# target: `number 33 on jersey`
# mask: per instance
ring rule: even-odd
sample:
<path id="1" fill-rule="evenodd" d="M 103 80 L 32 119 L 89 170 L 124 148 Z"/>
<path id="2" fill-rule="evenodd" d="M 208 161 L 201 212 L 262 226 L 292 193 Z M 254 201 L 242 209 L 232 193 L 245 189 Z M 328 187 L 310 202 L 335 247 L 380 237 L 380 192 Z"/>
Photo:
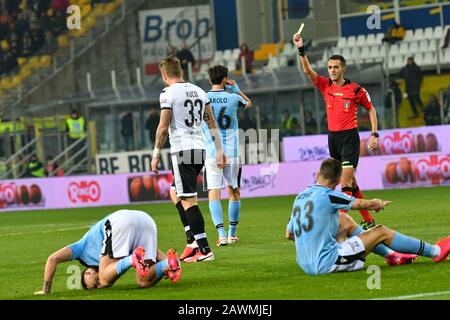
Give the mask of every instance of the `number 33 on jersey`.
<path id="1" fill-rule="evenodd" d="M 172 85 L 164 89 L 160 95 L 160 103 L 161 109 L 170 109 L 173 111 L 172 118 L 169 129 L 171 148 L 171 153 L 178 152 L 183 150 L 200 149 L 205 149 L 202 136 L 201 129 L 205 107 L 209 102 L 207 95 L 201 88 L 193 84 L 185 82 L 180 82 Z"/>

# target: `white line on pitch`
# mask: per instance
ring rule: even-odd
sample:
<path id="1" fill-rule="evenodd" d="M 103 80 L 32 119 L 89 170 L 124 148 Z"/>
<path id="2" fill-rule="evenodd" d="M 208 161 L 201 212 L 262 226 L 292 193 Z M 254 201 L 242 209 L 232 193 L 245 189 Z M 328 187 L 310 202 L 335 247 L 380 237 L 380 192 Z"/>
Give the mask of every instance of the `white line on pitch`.
<path id="1" fill-rule="evenodd" d="M 74 230 L 85 229 L 91 227 L 90 225 L 86 225 L 88 226 L 84 226 L 69 228 L 63 228 L 54 230 L 42 231 L 23 232 L 12 233 L 0 234 L 0 237 L 15 236 L 27 234 L 40 233 L 44 234 L 52 232 L 58 232 Z"/>
<path id="2" fill-rule="evenodd" d="M 399 296 L 395 297 L 381 298 L 369 299 L 372 300 L 396 300 L 411 299 L 425 297 L 439 295 L 450 294 L 450 291 L 444 291 L 442 292 L 438 292 L 424 293 L 412 295 Z"/>

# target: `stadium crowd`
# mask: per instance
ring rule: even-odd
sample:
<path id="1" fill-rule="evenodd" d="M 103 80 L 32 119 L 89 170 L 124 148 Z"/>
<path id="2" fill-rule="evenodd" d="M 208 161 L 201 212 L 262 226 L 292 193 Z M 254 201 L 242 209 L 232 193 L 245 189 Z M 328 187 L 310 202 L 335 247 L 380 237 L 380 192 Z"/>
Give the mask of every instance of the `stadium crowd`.
<path id="1" fill-rule="evenodd" d="M 37 54 L 53 54 L 58 48 L 57 36 L 63 34 L 66 30 L 66 8 L 72 4 L 69 0 L 4 0 L 0 2 L 0 76 L 13 74 L 18 71 L 19 62 L 18 58 L 27 58 Z M 111 0 L 85 0 L 86 4 L 94 5 L 98 3 L 104 3 L 111 2 Z"/>

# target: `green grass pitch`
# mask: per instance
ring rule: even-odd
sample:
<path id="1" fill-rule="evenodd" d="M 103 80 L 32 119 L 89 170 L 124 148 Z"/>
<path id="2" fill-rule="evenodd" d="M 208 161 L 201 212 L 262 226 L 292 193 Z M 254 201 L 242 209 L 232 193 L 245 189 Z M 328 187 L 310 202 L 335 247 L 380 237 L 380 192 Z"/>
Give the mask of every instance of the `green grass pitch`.
<path id="1" fill-rule="evenodd" d="M 212 262 L 192 264 L 182 264 L 183 275 L 180 281 L 174 284 L 167 280 L 160 281 L 154 288 L 140 289 L 136 288 L 134 270 L 130 270 L 110 288 L 88 291 L 67 288 L 68 273 L 67 268 L 72 265 L 80 265 L 75 261 L 59 265 L 53 284 L 53 295 L 46 297 L 33 297 L 33 292 L 41 288 L 43 280 L 43 269 L 47 256 L 56 250 L 81 238 L 90 225 L 120 207 L 0 213 L 0 299 L 157 299 L 165 300 L 216 299 L 220 300 L 245 299 L 368 299 L 401 297 L 427 299 L 450 299 L 450 261 L 435 264 L 431 259 L 420 257 L 411 265 L 392 267 L 386 265 L 383 258 L 372 254 L 367 259 L 366 266 L 377 265 L 381 271 L 381 289 L 368 289 L 367 283 L 370 276 L 366 270 L 320 276 L 307 276 L 296 263 L 294 243 L 283 238 L 294 196 L 243 199 L 241 217 L 238 232 L 241 240 L 239 244 L 218 248 L 214 246 L 217 235 L 209 214 L 207 202 L 201 202 L 201 207 L 205 220 L 207 233 L 217 259 Z M 434 243 L 437 239 L 450 234 L 450 187 L 445 187 L 391 190 L 366 192 L 366 198 L 376 197 L 394 201 L 386 211 L 374 213 L 376 221 L 404 233 Z M 176 209 L 169 203 L 127 206 L 130 208 L 148 211 L 157 223 L 159 247 L 164 251 L 172 247 L 181 252 L 184 247 L 184 234 Z M 224 217 L 227 223 L 227 203 L 223 201 Z M 351 213 L 358 223 L 361 219 L 357 212 Z"/>

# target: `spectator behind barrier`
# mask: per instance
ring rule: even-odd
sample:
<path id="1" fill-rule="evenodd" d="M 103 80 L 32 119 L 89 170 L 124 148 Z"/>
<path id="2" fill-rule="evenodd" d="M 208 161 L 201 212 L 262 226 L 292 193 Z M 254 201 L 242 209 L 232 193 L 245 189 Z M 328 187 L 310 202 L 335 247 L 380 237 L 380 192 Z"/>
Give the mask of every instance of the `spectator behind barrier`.
<path id="1" fill-rule="evenodd" d="M 26 169 L 25 173 L 25 177 L 38 178 L 45 177 L 45 168 L 43 164 L 38 158 L 36 155 L 32 155 L 34 156 L 31 156 Z"/>
<path id="2" fill-rule="evenodd" d="M 185 42 L 183 40 L 183 44 L 181 50 L 179 50 L 176 54 L 180 61 L 181 67 L 183 70 L 184 75 L 184 79 L 188 80 L 190 77 L 188 68 L 188 64 L 191 63 L 193 68 L 196 62 L 196 61 L 192 53 Z"/>
<path id="3" fill-rule="evenodd" d="M 54 172 L 56 169 L 56 172 L 52 175 L 57 176 L 64 176 L 64 172 L 63 172 L 62 168 L 60 168 L 57 162 L 52 160 L 53 158 L 53 156 L 52 155 L 48 155 L 46 159 L 47 162 L 45 168 L 45 172 L 46 176 L 50 176 L 50 173 Z"/>
<path id="4" fill-rule="evenodd" d="M 424 108 L 423 104 L 421 100 L 421 88 L 422 84 L 423 76 L 421 69 L 415 62 L 413 57 L 408 57 L 407 61 L 407 65 L 401 69 L 399 73 L 401 77 L 405 80 L 406 92 L 413 114 L 410 118 L 418 118 L 419 116 L 418 111 L 416 106 L 419 105 L 420 109 Z"/>
<path id="5" fill-rule="evenodd" d="M 395 22 L 387 31 L 385 36 L 382 41 L 384 42 L 388 42 L 389 44 L 393 44 L 402 40 L 403 40 L 406 34 L 406 29 L 397 22 Z"/>
<path id="6" fill-rule="evenodd" d="M 305 114 L 305 134 L 308 135 L 312 135 L 317 134 L 317 122 L 315 118 L 313 116 L 311 112 L 312 111 L 306 111 Z"/>
<path id="7" fill-rule="evenodd" d="M 431 95 L 430 98 L 428 105 L 424 108 L 424 117 L 425 125 L 428 126 L 439 125 L 440 123 L 440 105 L 438 99 L 435 95 Z"/>
<path id="8" fill-rule="evenodd" d="M 241 70 L 241 60 L 243 56 L 245 58 L 246 72 L 247 73 L 251 73 L 253 68 L 253 54 L 249 49 L 247 44 L 243 43 L 240 47 L 240 52 L 238 58 L 236 62 L 237 70 Z"/>

